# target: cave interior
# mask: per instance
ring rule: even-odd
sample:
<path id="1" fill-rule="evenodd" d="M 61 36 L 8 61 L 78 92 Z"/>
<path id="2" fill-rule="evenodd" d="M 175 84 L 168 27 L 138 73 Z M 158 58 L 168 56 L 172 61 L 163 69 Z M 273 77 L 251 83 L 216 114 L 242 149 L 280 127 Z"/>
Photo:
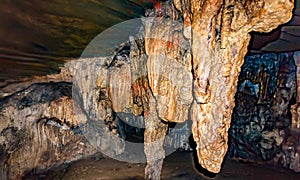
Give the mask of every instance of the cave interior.
<path id="1" fill-rule="evenodd" d="M 190 18 L 185 10 L 188 0 L 173 0 L 185 8 L 179 9 L 168 0 L 110 0 L 43 1 L 19 2 L 4 0 L 0 20 L 0 63 L 0 179 L 160 179 L 255 179 L 263 177 L 267 179 L 300 179 L 300 7 L 300 0 L 295 0 L 291 19 L 268 32 L 250 32 L 251 39 L 245 53 L 239 49 L 235 51 L 246 54 L 241 65 L 240 72 L 232 70 L 232 74 L 216 78 L 216 85 L 211 81 L 205 84 L 204 93 L 219 86 L 223 88 L 223 84 L 218 84 L 218 79 L 236 77 L 235 89 L 230 93 L 229 110 L 224 108 L 224 112 L 216 110 L 220 114 L 230 111 L 230 119 L 225 122 L 226 126 L 225 144 L 218 147 L 203 147 L 209 157 L 201 156 L 199 141 L 203 143 L 214 143 L 211 137 L 220 137 L 212 132 L 220 132 L 214 129 L 217 120 L 206 124 L 201 121 L 194 121 L 195 116 L 218 117 L 222 115 L 197 114 L 197 110 L 205 111 L 207 101 L 212 101 L 211 110 L 219 99 L 213 101 L 217 94 L 205 99 L 207 94 L 198 97 L 192 84 L 198 69 L 193 68 L 198 61 L 190 62 L 192 54 L 198 51 L 191 44 L 191 39 L 200 37 L 189 37 L 185 23 L 198 23 L 185 20 Z M 215 162 L 215 153 L 222 150 L 222 161 L 206 167 L 206 162 Z M 177 23 L 161 20 L 165 18 L 179 19 Z M 216 70 L 205 61 L 200 66 Z M 195 132 L 195 122 L 200 127 L 206 127 L 203 131 L 199 130 Z M 212 172 L 220 163 L 221 171 L 216 173 Z M 206 132 L 198 140 L 196 133 Z M 229 36 L 228 48 L 234 47 Z M 221 50 L 223 41 L 216 38 L 215 42 L 220 42 Z M 164 36 L 174 38 L 165 42 Z M 203 57 L 195 53 L 194 58 Z M 223 0 L 229 4 L 235 1 Z M 172 59 L 180 59 L 173 63 Z"/>

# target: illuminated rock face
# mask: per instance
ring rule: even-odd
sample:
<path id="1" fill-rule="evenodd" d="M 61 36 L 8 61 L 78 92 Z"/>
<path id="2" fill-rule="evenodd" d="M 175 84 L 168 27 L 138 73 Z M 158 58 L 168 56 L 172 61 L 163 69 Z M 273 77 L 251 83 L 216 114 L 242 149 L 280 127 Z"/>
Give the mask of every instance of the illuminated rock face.
<path id="1" fill-rule="evenodd" d="M 200 1 L 194 0 L 189 1 L 179 0 L 174 0 L 175 7 L 180 10 L 184 17 L 186 32 L 191 26 L 191 32 L 185 34 L 191 34 L 193 84 L 194 88 L 193 94 L 194 100 L 191 111 L 191 116 L 194 123 L 192 128 L 194 140 L 197 144 L 197 151 L 199 162 L 203 167 L 212 172 L 217 173 L 220 171 L 223 158 L 227 150 L 228 135 L 227 133 L 230 126 L 231 116 L 232 110 L 234 106 L 234 97 L 237 85 L 237 79 L 243 63 L 243 59 L 247 51 L 247 47 L 250 39 L 249 31 L 269 32 L 280 24 L 286 22 L 291 18 L 291 14 L 293 7 L 293 1 L 287 1 L 280 0 L 276 1 L 270 0 L 253 1 L 247 0 L 242 1 L 226 0 L 204 0 Z M 278 9 L 282 10 L 278 13 Z"/>
<path id="2" fill-rule="evenodd" d="M 194 139 L 197 144 L 197 151 L 199 162 L 203 167 L 212 172 L 216 173 L 220 171 L 223 158 L 227 150 L 228 134 L 234 102 L 234 97 L 236 90 L 238 77 L 250 39 L 249 31 L 269 32 L 280 24 L 287 22 L 292 17 L 293 1 L 281 0 L 275 1 L 267 0 L 263 1 L 203 0 L 193 0 L 189 1 L 181 0 L 174 0 L 172 6 L 168 3 L 162 3 L 156 13 L 156 19 L 149 19 L 144 22 L 145 43 L 145 51 L 147 55 L 146 66 L 142 66 L 143 71 L 146 75 L 145 80 L 135 84 L 136 92 L 144 92 L 140 98 L 143 107 L 139 112 L 143 112 L 146 127 L 144 140 L 145 144 L 145 154 L 147 158 L 146 178 L 159 179 L 164 153 L 162 146 L 166 130 L 166 122 L 184 122 L 188 117 L 188 111 L 193 121 L 192 131 Z M 176 25 L 176 21 L 183 17 L 183 27 Z M 175 22 L 170 24 L 163 17 L 169 17 Z M 190 51 L 186 49 L 190 46 Z M 126 102 L 130 104 L 130 99 Z"/>
<path id="3" fill-rule="evenodd" d="M 165 153 L 163 149 L 163 145 L 169 122 L 185 122 L 190 116 L 193 121 L 192 131 L 194 139 L 197 144 L 197 153 L 200 164 L 209 171 L 216 173 L 220 171 L 222 162 L 227 149 L 228 131 L 230 124 L 238 78 L 250 38 L 248 33 L 252 31 L 267 32 L 290 19 L 292 15 L 293 1 L 289 0 L 242 0 L 238 1 L 230 0 L 176 0 L 166 3 L 162 3 L 152 16 L 157 18 L 145 19 L 143 27 L 144 38 L 130 38 L 130 47 L 129 61 L 125 60 L 120 61 L 108 58 L 99 60 L 82 61 L 67 63 L 62 76 L 53 77 L 54 81 L 73 81 L 73 90 L 81 108 L 85 110 L 88 115 L 103 120 L 103 123 L 113 130 L 117 129 L 110 125 L 113 113 L 126 113 L 145 117 L 144 150 L 147 162 L 144 176 L 148 179 L 159 179 Z M 30 129 L 31 121 L 44 117 L 60 119 L 60 123 L 65 119 L 72 125 L 88 123 L 82 113 L 76 114 L 82 118 L 74 117 L 74 109 L 66 111 L 73 102 L 67 98 L 49 99 L 43 108 L 37 111 L 36 117 L 29 116 L 28 126 L 24 129 Z M 16 113 L 21 117 L 13 123 L 22 122 L 22 111 L 13 105 L 6 107 L 1 107 L 2 111 Z M 112 154 L 120 154 L 124 149 L 123 141 L 113 141 Z M 10 127 L 9 121 L 11 114 L 3 114 L 5 127 Z M 89 146 L 82 146 L 85 148 L 78 148 L 74 155 L 90 150 Z M 40 136 L 52 142 L 57 142 L 49 136 L 43 136 L 43 131 L 38 130 Z M 183 26 L 175 23 L 183 18 Z M 29 162 L 33 168 L 38 162 Z M 56 123 L 49 120 L 51 126 Z M 113 132 L 113 136 L 121 132 Z M 49 81 L 42 78 L 42 82 Z M 8 96 L 4 92 L 1 96 Z M 20 172 L 27 169 L 23 167 Z M 12 108 L 10 111 L 4 108 Z M 110 149 L 106 146 L 101 148 Z M 34 104 L 29 104 L 32 108 Z M 47 145 L 42 149 L 47 149 Z"/>
<path id="4" fill-rule="evenodd" d="M 145 141 L 145 152 L 147 159 L 146 178 L 159 178 L 159 172 L 164 156 L 159 153 L 155 156 L 152 151 L 163 152 L 161 142 L 154 147 L 146 144 L 153 142 L 159 142 L 159 138 L 164 138 L 165 129 L 159 119 L 166 122 L 182 122 L 186 120 L 188 110 L 193 121 L 192 131 L 194 139 L 197 144 L 197 151 L 199 162 L 203 167 L 212 172 L 216 173 L 220 171 L 223 158 L 227 150 L 228 135 L 227 133 L 230 126 L 231 116 L 234 105 L 234 96 L 236 91 L 237 81 L 250 38 L 248 33 L 252 31 L 267 32 L 290 19 L 292 14 L 293 2 L 287 1 L 262 1 L 204 0 L 196 1 L 174 0 L 172 5 L 162 3 L 156 15 L 158 19 L 145 21 L 145 52 L 148 56 L 147 63 L 147 73 L 148 83 L 147 88 L 151 89 L 148 101 L 144 101 L 149 109 L 144 109 L 146 122 Z M 170 24 L 162 17 L 170 17 L 175 21 L 182 17 L 184 22 L 182 27 Z M 189 46 L 191 47 L 191 51 L 181 51 Z M 152 132 L 147 130 L 147 123 L 152 128 Z M 282 9 L 281 13 L 276 13 L 278 9 Z M 186 83 L 179 83 L 181 78 Z M 149 99 L 155 98 L 152 104 Z M 158 120 L 153 121 L 156 116 Z M 147 116 L 151 117 L 149 121 Z"/>

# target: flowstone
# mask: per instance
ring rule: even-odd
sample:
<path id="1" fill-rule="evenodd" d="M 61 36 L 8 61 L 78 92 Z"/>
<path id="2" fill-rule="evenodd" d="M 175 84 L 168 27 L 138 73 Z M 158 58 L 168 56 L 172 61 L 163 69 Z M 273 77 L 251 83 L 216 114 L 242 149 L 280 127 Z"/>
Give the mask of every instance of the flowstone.
<path id="1" fill-rule="evenodd" d="M 291 19 L 294 0 L 170 0 L 165 2 L 158 3 L 155 10 L 147 12 L 149 16 L 143 19 L 140 34 L 129 39 L 129 44 L 125 45 L 112 57 L 88 59 L 66 63 L 60 76 L 41 78 L 41 82 L 73 82 L 72 95 L 72 101 L 69 94 L 44 100 L 44 97 L 21 100 L 27 92 L 26 88 L 33 82 L 22 83 L 15 88 L 25 93 L 20 96 L 17 90 L 8 94 L 4 92 L 9 87 L 4 87 L 1 93 L 2 101 L 0 105 L 2 124 L 1 137 L 8 138 L 10 133 L 17 137 L 9 127 L 15 127 L 28 130 L 35 121 L 44 117 L 51 125 L 62 126 L 69 128 L 65 136 L 60 136 L 56 139 L 50 134 L 43 136 L 43 131 L 53 131 L 53 126 L 48 129 L 43 126 L 37 126 L 37 132 L 40 136 L 35 136 L 33 131 L 29 131 L 28 139 L 39 137 L 50 143 L 43 146 L 43 151 L 38 150 L 40 158 L 33 162 L 29 161 L 30 167 L 36 167 L 39 160 L 43 162 L 46 156 L 43 152 L 54 143 L 53 154 L 57 155 L 58 146 L 66 143 L 64 137 L 71 136 L 70 145 L 74 145 L 72 138 L 78 139 L 80 147 L 73 147 L 77 150 L 74 156 L 85 151 L 92 152 L 92 148 L 74 132 L 73 127 L 81 123 L 85 127 L 102 133 L 108 131 L 108 136 L 102 137 L 87 131 L 88 139 L 96 142 L 97 147 L 115 157 L 122 153 L 125 149 L 124 140 L 120 139 L 124 135 L 122 129 L 118 128 L 118 123 L 114 117 L 119 113 L 132 114 L 136 117 L 143 117 L 145 130 L 144 137 L 144 151 L 147 163 L 145 174 L 145 179 L 160 179 L 161 170 L 165 154 L 163 144 L 170 122 L 181 123 L 191 118 L 193 122 L 192 131 L 195 142 L 199 162 L 201 166 L 211 172 L 216 173 L 220 172 L 223 159 L 227 151 L 228 135 L 234 103 L 234 96 L 237 89 L 237 81 L 250 39 L 249 31 L 268 32 Z M 0 147 L 0 152 L 9 153 L 16 155 L 20 151 L 11 151 L 10 148 L 14 148 L 14 143 L 7 142 L 4 147 Z M 9 176 L 15 178 L 15 174 L 19 175 L 27 169 L 24 164 L 18 169 L 12 167 Z M 5 156 L 9 158 L 5 163 L 14 162 L 18 165 L 25 162 L 26 156 L 22 156 L 22 162 L 15 159 L 11 156 Z M 22 116 L 27 114 L 21 110 L 35 110 L 30 116 L 26 117 L 25 126 L 22 122 Z M 20 106 L 5 104 L 6 101 L 15 102 L 22 102 Z M 65 106 L 64 102 L 73 104 L 73 110 L 67 111 L 71 107 Z M 28 147 L 28 152 L 36 152 L 34 148 Z M 37 140 L 33 142 L 40 146 L 41 141 Z M 98 128 L 92 123 L 101 123 Z M 55 162 L 58 158 L 48 159 Z"/>

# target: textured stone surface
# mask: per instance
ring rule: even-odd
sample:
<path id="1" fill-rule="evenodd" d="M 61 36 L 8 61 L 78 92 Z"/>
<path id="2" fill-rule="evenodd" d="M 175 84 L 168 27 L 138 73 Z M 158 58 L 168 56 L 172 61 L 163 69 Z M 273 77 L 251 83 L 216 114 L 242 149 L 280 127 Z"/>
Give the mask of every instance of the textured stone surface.
<path id="1" fill-rule="evenodd" d="M 188 118 L 188 110 L 193 99 L 192 92 L 191 57 L 189 43 L 183 36 L 183 24 L 177 21 L 172 21 L 168 19 L 164 20 L 158 18 L 145 21 L 145 49 L 148 56 L 147 66 L 148 70 L 149 85 L 157 102 L 157 109 L 159 117 L 163 120 L 169 122 L 185 122 Z"/>
<path id="2" fill-rule="evenodd" d="M 78 124 L 83 120 L 80 116 L 74 116 L 73 101 L 71 98 L 72 88 L 72 84 L 63 82 L 57 83 L 46 83 L 34 84 L 16 93 L 1 99 L 0 108 L 0 120 L 1 124 L 0 135 L 0 152 L 1 156 L 0 167 L 0 179 L 20 179 L 24 172 L 28 171 L 44 169 L 48 168 L 68 162 L 96 152 L 94 148 L 87 142 L 83 135 L 78 134 L 79 130 Z"/>
<path id="3" fill-rule="evenodd" d="M 36 76 L 18 79 L 19 80 L 9 80 L 0 82 L 0 88 L 1 86 L 0 93 L 0 98 L 3 98 L 7 96 L 11 95 L 28 87 L 33 84 L 38 83 L 57 82 L 70 82 L 72 81 L 72 77 L 70 72 L 67 68 L 61 67 L 60 69 L 60 73 L 58 74 L 51 74 L 44 76 Z"/>
<path id="4" fill-rule="evenodd" d="M 294 61 L 294 53 L 283 53 L 281 54 L 265 54 L 249 56 L 245 58 L 245 62 L 239 77 L 238 90 L 236 94 L 236 105 L 233 112 L 231 127 L 229 132 L 230 138 L 229 149 L 228 156 L 236 158 L 243 159 L 248 161 L 268 163 L 278 166 L 283 166 L 299 173 L 299 153 L 296 148 L 299 146 L 299 128 L 293 127 L 293 123 L 291 115 L 294 112 L 292 108 L 296 102 L 296 67 Z"/>
<path id="5" fill-rule="evenodd" d="M 68 0 L 45 1 L 31 0 L 32 3 L 22 2 L 15 3 L 14 1 L 6 0 L 2 0 L 1 7 L 6 10 L 1 12 L 0 23 L 1 29 L 0 38 L 4 40 L 0 42 L 0 64 L 4 64 L 0 69 L 0 81 L 8 79 L 15 79 L 20 77 L 36 75 L 43 75 L 51 73 L 56 73 L 66 60 L 79 57 L 81 53 L 89 42 L 98 34 L 110 27 L 121 22 L 134 18 L 138 18 L 143 14 L 145 9 L 150 8 L 154 5 L 158 7 L 158 2 L 163 0 L 103 0 L 99 1 L 91 0 L 78 0 L 75 2 Z M 295 0 L 294 18 L 289 23 L 277 28 L 276 35 L 272 34 L 255 34 L 253 46 L 248 48 L 252 52 L 287 52 L 299 50 L 300 44 L 299 36 L 300 28 L 300 0 Z M 121 38 L 126 42 L 123 32 L 102 40 L 109 43 L 112 46 L 102 46 L 100 43 L 97 52 L 105 56 L 113 50 L 115 45 L 119 44 Z M 185 19 L 191 15 L 186 8 L 184 16 Z M 136 27 L 132 27 L 131 31 Z M 124 31 L 128 31 L 127 27 Z"/>
<path id="6" fill-rule="evenodd" d="M 234 95 L 235 95 L 238 77 L 240 71 L 250 38 L 248 33 L 251 31 L 268 32 L 282 23 L 286 22 L 291 18 L 293 6 L 293 1 L 284 1 L 280 0 L 276 1 L 270 0 L 252 1 L 248 0 L 242 1 L 224 0 L 226 1 L 210 0 L 202 0 L 204 1 L 191 0 L 190 2 L 177 0 L 175 3 L 185 3 L 188 10 L 192 13 L 191 18 L 184 19 L 187 23 L 191 22 L 192 32 L 192 63 L 194 86 L 194 94 L 195 100 L 193 104 L 191 115 L 193 122 L 193 133 L 194 139 L 197 144 L 197 151 L 199 159 L 199 163 L 208 170 L 216 173 L 220 171 L 223 158 L 227 150 L 227 145 L 228 137 L 227 132 L 230 125 L 232 110 L 234 106 Z"/>
<path id="7" fill-rule="evenodd" d="M 17 107 L 12 105 L 12 111 L 17 108 L 20 118 L 11 117 L 9 113 L 3 118 L 8 127 L 9 119 L 15 119 L 15 123 L 22 123 L 23 113 L 20 109 L 29 107 L 31 114 L 35 114 L 34 118 L 26 115 L 28 125 L 32 121 L 41 118 L 47 110 L 45 109 L 32 113 L 32 108 L 44 102 L 49 107 L 49 114 L 57 116 L 58 122 L 68 124 L 83 124 L 82 132 L 96 148 L 114 157 L 123 153 L 124 149 L 124 131 L 119 125 L 118 118 L 115 118 L 118 113 L 132 114 L 136 116 L 143 116 L 145 121 L 144 150 L 147 162 L 145 173 L 145 179 L 159 179 L 165 154 L 163 146 L 169 122 L 183 122 L 190 117 L 193 121 L 192 131 L 194 139 L 197 144 L 197 154 L 200 165 L 209 171 L 216 173 L 220 171 L 224 156 L 227 150 L 228 134 L 231 118 L 238 78 L 250 38 L 248 32 L 253 31 L 267 32 L 290 19 L 292 14 L 293 1 L 283 0 L 262 0 L 258 1 L 244 0 L 240 1 L 224 0 L 174 0 L 159 4 L 154 11 L 148 12 L 150 17 L 143 20 L 143 25 L 139 35 L 130 39 L 128 43 L 123 44 L 112 57 L 83 59 L 65 64 L 68 73 L 73 76 L 72 103 L 66 99 L 56 100 L 53 96 L 61 91 L 52 93 L 42 90 L 49 100 L 45 101 L 43 96 L 30 96 L 26 92 Z M 270 142 L 263 141 L 260 145 L 265 149 L 270 149 Z M 268 140 L 273 132 L 267 131 L 261 135 Z M 70 103 L 74 104 L 73 113 L 62 110 L 70 107 Z M 51 121 L 50 122 L 68 130 L 66 126 Z M 11 112 L 3 107 L 4 113 Z M 58 119 L 73 117 L 72 120 Z M 142 33 L 145 39 L 139 37 Z M 183 25 L 177 22 L 183 21 Z M 17 96 L 18 92 L 11 97 Z M 54 107 L 60 105 L 64 107 Z"/>

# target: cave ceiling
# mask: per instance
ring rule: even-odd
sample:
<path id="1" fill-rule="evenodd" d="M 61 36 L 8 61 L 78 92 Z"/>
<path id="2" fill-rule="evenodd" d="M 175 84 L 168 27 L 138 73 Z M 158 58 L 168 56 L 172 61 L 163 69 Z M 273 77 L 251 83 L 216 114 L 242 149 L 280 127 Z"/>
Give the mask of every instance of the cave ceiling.
<path id="1" fill-rule="evenodd" d="M 252 41 L 250 47 L 249 46 L 250 53 L 257 53 L 278 52 L 285 52 L 296 51 L 300 50 L 300 0 L 295 0 L 295 7 L 293 13 L 293 17 L 289 22 L 285 24 L 280 26 L 274 30 L 272 32 L 263 34 L 259 33 L 252 33 Z"/>
<path id="2" fill-rule="evenodd" d="M 89 42 L 97 35 L 106 29 L 114 25 L 127 20 L 141 17 L 144 13 L 146 9 L 153 8 L 158 0 L 56 0 L 46 0 L 42 1 L 34 0 L 27 1 L 9 0 L 1 0 L 0 23 L 0 61 L 1 65 L 0 70 L 0 81 L 34 75 L 43 75 L 59 71 L 58 67 L 62 65 L 66 60 L 71 59 L 78 58 Z M 282 52 L 295 51 L 300 50 L 300 0 L 295 0 L 295 4 L 294 15 L 291 21 L 266 34 L 252 33 L 253 37 L 249 49 L 249 53 Z"/>

